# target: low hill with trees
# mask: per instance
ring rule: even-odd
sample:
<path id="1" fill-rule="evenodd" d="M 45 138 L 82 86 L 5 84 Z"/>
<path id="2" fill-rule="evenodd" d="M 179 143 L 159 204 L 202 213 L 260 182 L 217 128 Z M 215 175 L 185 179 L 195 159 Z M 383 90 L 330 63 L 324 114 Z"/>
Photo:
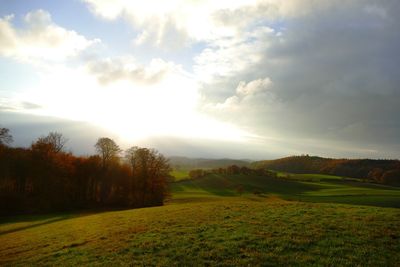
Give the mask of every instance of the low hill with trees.
<path id="1" fill-rule="evenodd" d="M 313 173 L 334 175 L 365 179 L 374 182 L 391 185 L 396 185 L 400 186 L 400 160 L 384 160 L 362 159 L 337 159 L 325 158 L 314 156 L 303 155 L 301 156 L 294 156 L 273 160 L 260 161 L 252 163 L 252 167 L 270 169 L 278 171 L 297 173 Z"/>
<path id="2" fill-rule="evenodd" d="M 203 169 L 224 168 L 232 165 L 236 165 L 240 167 L 247 166 L 251 165 L 249 160 L 228 159 L 230 158 L 220 159 L 197 158 L 193 158 L 173 156 L 168 158 L 171 166 L 175 169 L 182 169 L 186 170 L 197 169 Z"/>

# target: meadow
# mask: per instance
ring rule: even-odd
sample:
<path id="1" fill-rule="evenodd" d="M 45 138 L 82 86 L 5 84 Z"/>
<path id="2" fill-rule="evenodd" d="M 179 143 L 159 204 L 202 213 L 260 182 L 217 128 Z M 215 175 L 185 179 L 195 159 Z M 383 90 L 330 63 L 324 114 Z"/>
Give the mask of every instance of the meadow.
<path id="1" fill-rule="evenodd" d="M 172 184 L 173 201 L 177 202 L 194 201 L 204 198 L 204 199 L 226 196 L 244 196 L 248 195 L 269 196 L 275 196 L 287 200 L 313 202 L 322 203 L 320 202 L 350 204 L 400 208 L 400 187 L 395 187 L 364 182 L 360 179 L 316 174 L 298 174 L 278 173 L 278 178 L 265 177 L 246 175 L 231 175 L 231 176 L 212 174 L 200 179 L 190 180 L 184 180 Z"/>
<path id="2" fill-rule="evenodd" d="M 234 265 L 271 266 L 397 266 L 400 261 L 400 188 L 364 183 L 360 180 L 321 175 L 299 175 L 279 173 L 279 178 L 239 175 L 226 176 L 212 175 L 196 180 L 184 180 L 171 184 L 172 195 L 165 206 L 118 211 L 87 212 L 46 215 L 5 217 L 0 223 L 0 265 L 69 265 L 117 266 L 122 265 L 169 266 L 173 265 L 188 266 L 230 266 Z"/>
<path id="3" fill-rule="evenodd" d="M 174 168 L 170 174 L 173 176 L 175 181 L 178 181 L 185 180 L 189 179 L 189 170 L 175 170 Z"/>

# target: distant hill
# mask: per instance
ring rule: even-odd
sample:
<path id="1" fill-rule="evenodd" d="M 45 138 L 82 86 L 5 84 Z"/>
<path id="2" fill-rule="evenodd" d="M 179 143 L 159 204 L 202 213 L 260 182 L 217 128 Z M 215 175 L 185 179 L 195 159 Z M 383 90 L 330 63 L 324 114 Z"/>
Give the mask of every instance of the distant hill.
<path id="1" fill-rule="evenodd" d="M 190 158 L 186 157 L 172 156 L 174 157 L 169 157 L 169 161 L 171 165 L 174 169 L 182 169 L 186 170 L 195 169 L 209 169 L 222 167 L 227 167 L 232 165 L 236 165 L 240 167 L 244 166 L 248 166 L 251 164 L 251 160 L 247 160 L 227 159 L 229 158 L 221 159 L 217 159 L 195 158 Z"/>
<path id="2" fill-rule="evenodd" d="M 382 183 L 396 185 L 400 185 L 400 160 L 383 160 L 361 159 L 337 159 L 325 158 L 314 156 L 302 155 L 304 156 L 294 156 L 273 160 L 269 160 L 253 162 L 251 166 L 255 168 L 265 168 L 280 171 L 299 173 L 314 173 L 335 175 L 366 179 Z"/>

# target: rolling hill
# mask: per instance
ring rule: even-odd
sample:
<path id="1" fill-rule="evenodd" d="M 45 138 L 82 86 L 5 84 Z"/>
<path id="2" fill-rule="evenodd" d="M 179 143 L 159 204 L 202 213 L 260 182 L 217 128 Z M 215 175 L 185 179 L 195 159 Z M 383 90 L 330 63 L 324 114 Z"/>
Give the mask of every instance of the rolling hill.
<path id="1" fill-rule="evenodd" d="M 258 168 L 262 168 L 295 173 L 314 173 L 361 178 L 380 183 L 395 185 L 400 185 L 400 161 L 383 159 L 378 160 L 374 159 L 340 159 L 324 158 L 316 156 L 303 155 L 301 156 L 293 156 L 272 160 L 268 160 L 252 162 L 252 167 Z"/>
<path id="2" fill-rule="evenodd" d="M 357 179 L 344 179 L 340 177 L 323 175 L 299 175 L 279 173 L 279 178 L 239 175 L 209 175 L 201 179 L 176 182 L 172 184 L 172 195 L 165 206 L 130 210 L 82 213 L 57 214 L 42 216 L 22 216 L 3 218 L 0 223 L 0 265 L 87 265 L 114 266 L 129 265 L 164 266 L 178 265 L 203 266 L 230 266 L 234 265 L 269 266 L 283 265 L 300 266 L 396 266 L 400 260 L 400 209 L 391 207 L 400 207 L 400 188 L 364 183 Z"/>
<path id="3" fill-rule="evenodd" d="M 200 168 L 203 169 L 209 169 L 222 167 L 226 167 L 231 165 L 244 166 L 249 166 L 251 162 L 250 160 L 245 160 L 231 159 L 225 158 L 227 159 L 213 159 L 201 158 L 197 158 L 179 157 L 175 156 L 168 158 L 171 165 L 174 169 L 182 169 L 187 170 Z"/>
<path id="4" fill-rule="evenodd" d="M 337 176 L 314 174 L 295 174 L 279 173 L 277 178 L 247 175 L 222 175 L 212 174 L 200 179 L 180 181 L 172 184 L 173 197 L 171 201 L 177 201 L 181 199 L 188 201 L 196 200 L 197 197 L 201 198 L 254 195 L 261 196 L 276 196 L 283 199 L 290 200 L 310 202 L 319 202 L 340 203 L 400 208 L 400 187 L 395 187 L 363 182 L 361 179 L 342 178 Z"/>

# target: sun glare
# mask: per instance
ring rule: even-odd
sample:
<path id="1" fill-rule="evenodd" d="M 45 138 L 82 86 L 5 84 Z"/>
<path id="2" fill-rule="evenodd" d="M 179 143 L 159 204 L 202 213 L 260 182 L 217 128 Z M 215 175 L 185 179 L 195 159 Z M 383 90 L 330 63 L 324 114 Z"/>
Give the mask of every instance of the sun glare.
<path id="1" fill-rule="evenodd" d="M 142 139 L 164 136 L 190 138 L 237 141 L 244 141 L 249 134 L 230 124 L 217 121 L 199 113 L 196 109 L 199 99 L 198 90 L 194 81 L 185 75 L 172 73 L 160 82 L 152 85 L 142 84 L 136 84 L 126 80 L 121 80 L 105 86 L 101 85 L 93 78 L 86 75 L 80 70 L 72 71 L 61 68 L 54 71 L 43 80 L 38 87 L 32 89 L 31 93 L 28 92 L 22 97 L 39 104 L 43 107 L 33 112 L 40 115 L 54 116 L 69 119 L 89 122 L 113 132 L 126 142 L 132 142 Z M 57 92 L 67 92 L 62 95 Z M 54 90 L 57 86 L 59 90 Z"/>

